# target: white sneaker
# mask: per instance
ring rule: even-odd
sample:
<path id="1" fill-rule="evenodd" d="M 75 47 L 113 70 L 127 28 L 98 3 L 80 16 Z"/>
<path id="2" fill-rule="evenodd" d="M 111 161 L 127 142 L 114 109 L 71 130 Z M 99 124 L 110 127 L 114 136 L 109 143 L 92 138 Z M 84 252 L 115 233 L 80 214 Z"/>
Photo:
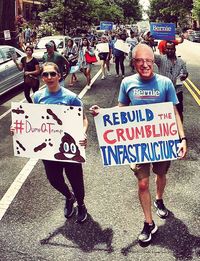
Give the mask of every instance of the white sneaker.
<path id="1" fill-rule="evenodd" d="M 91 85 L 86 85 L 86 87 L 87 89 L 91 89 Z"/>
<path id="2" fill-rule="evenodd" d="M 120 76 L 118 74 L 114 77 L 118 78 Z"/>
<path id="3" fill-rule="evenodd" d="M 108 70 L 107 75 L 110 76 L 111 76 L 111 74 Z"/>
<path id="4" fill-rule="evenodd" d="M 104 74 L 101 78 L 101 80 L 104 80 L 105 78 Z"/>

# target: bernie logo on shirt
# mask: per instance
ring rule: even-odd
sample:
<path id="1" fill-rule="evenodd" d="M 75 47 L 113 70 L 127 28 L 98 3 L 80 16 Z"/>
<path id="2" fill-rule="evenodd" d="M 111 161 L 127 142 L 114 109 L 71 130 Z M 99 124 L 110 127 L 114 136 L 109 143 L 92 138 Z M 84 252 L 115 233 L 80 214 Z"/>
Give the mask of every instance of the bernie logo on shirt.
<path id="1" fill-rule="evenodd" d="M 133 92 L 133 96 L 134 94 L 135 98 L 152 99 L 152 98 L 159 97 L 160 95 L 160 91 L 155 89 L 149 90 L 134 89 Z"/>

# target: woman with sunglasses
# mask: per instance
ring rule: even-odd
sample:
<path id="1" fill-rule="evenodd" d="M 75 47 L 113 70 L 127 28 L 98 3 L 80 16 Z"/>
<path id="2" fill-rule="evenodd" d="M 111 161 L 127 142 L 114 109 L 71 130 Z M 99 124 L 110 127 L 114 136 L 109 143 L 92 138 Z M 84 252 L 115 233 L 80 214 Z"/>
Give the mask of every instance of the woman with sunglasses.
<path id="1" fill-rule="evenodd" d="M 20 63 L 17 63 L 16 57 L 13 57 L 13 60 L 17 67 L 20 71 L 24 70 L 24 83 L 23 85 L 24 89 L 24 93 L 26 100 L 30 103 L 32 103 L 32 98 L 31 100 L 30 94 L 31 88 L 34 94 L 39 88 L 39 81 L 38 77 L 40 73 L 40 70 L 39 63 L 36 58 L 35 58 L 32 56 L 33 52 L 33 48 L 32 46 L 28 46 L 25 48 L 26 56 L 22 58 Z"/>
<path id="2" fill-rule="evenodd" d="M 58 191 L 65 196 L 66 200 L 64 210 L 64 214 L 66 218 L 70 218 L 74 212 L 74 204 L 77 200 L 77 215 L 76 220 L 79 224 L 85 221 L 87 217 L 87 210 L 84 203 L 84 186 L 82 164 L 78 163 L 65 162 L 57 161 L 43 160 L 44 165 L 47 177 L 51 185 Z M 57 65 L 51 62 L 48 62 L 43 65 L 42 70 L 42 79 L 47 86 L 34 94 L 34 103 L 39 104 L 61 104 L 69 106 L 83 106 L 82 102 L 76 95 L 76 94 L 65 88 L 59 84 L 59 80 L 61 76 L 59 69 Z M 87 143 L 86 133 L 88 125 L 88 121 L 84 113 L 83 120 L 83 124 L 85 136 L 85 139 L 79 142 L 80 145 L 86 147 Z M 63 172 L 64 171 L 74 192 L 70 191 L 64 179 Z"/>
<path id="3" fill-rule="evenodd" d="M 91 86 L 90 87 L 91 79 L 91 63 L 89 63 L 86 61 L 85 54 L 88 53 L 92 56 L 96 55 L 94 53 L 94 52 L 93 48 L 90 45 L 90 44 L 89 40 L 85 37 L 84 36 L 80 45 L 79 55 L 79 59 L 78 61 L 80 65 L 80 69 L 84 74 L 87 80 L 87 84 L 88 90 Z"/>

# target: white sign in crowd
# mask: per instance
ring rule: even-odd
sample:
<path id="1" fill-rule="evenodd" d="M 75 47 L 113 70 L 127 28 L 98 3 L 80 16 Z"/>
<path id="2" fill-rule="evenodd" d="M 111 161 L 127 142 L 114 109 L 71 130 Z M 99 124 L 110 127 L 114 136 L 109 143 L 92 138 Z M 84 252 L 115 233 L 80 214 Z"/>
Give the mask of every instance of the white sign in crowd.
<path id="1" fill-rule="evenodd" d="M 95 122 L 97 133 L 102 158 L 104 166 L 117 165 L 124 165 L 134 163 L 143 163 L 159 161 L 174 160 L 178 158 L 177 151 L 180 142 L 172 103 L 162 103 L 158 104 L 144 105 L 137 106 L 117 107 L 106 109 L 101 109 L 99 114 L 95 118 Z"/>
<path id="2" fill-rule="evenodd" d="M 142 163 L 171 160 L 179 158 L 177 153 L 180 143 L 174 111 L 172 102 L 167 103 L 162 103 L 146 105 L 108 108 L 106 109 L 101 109 L 99 114 L 94 119 L 102 158 L 104 166 L 119 165 L 124 165 L 134 163 Z M 20 103 L 12 103 L 12 125 L 15 129 L 15 134 L 13 138 L 14 154 L 16 156 L 61 161 L 67 161 L 76 163 L 85 162 L 85 149 L 79 145 L 79 141 L 84 139 L 83 124 L 83 112 L 81 107 L 58 105 L 43 105 Z"/>
<path id="3" fill-rule="evenodd" d="M 82 107 L 58 105 L 54 105 L 19 103 L 14 102 L 11 107 L 12 117 L 12 127 L 15 128 L 15 133 L 13 137 L 13 141 L 14 155 L 17 156 L 59 161 L 67 161 L 76 163 L 85 162 L 85 149 L 79 145 L 79 140 L 84 140 L 83 123 L 83 111 Z"/>

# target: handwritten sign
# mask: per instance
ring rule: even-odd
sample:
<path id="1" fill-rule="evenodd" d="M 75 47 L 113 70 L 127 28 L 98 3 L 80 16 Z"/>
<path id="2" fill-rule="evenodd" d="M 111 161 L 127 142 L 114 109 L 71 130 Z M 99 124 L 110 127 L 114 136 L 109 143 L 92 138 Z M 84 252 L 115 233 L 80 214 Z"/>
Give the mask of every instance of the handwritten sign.
<path id="1" fill-rule="evenodd" d="M 155 38 L 153 39 L 168 40 L 175 40 L 175 24 L 171 23 L 150 23 L 150 29 L 151 35 Z"/>
<path id="2" fill-rule="evenodd" d="M 99 114 L 94 118 L 96 127 L 97 133 L 102 158 L 104 166 L 119 165 L 124 165 L 134 163 L 143 163 L 160 161 L 173 160 L 177 159 L 178 155 L 177 154 L 178 147 L 180 142 L 172 103 L 163 103 L 147 105 L 120 107 L 116 107 L 108 109 L 101 109 Z"/>
<path id="3" fill-rule="evenodd" d="M 108 31 L 113 29 L 113 22 L 107 21 L 101 21 L 100 24 L 100 30 L 108 30 Z"/>
<path id="4" fill-rule="evenodd" d="M 43 159 L 58 161 L 67 161 L 77 163 L 85 162 L 85 149 L 79 145 L 79 141 L 84 139 L 83 128 L 83 111 L 82 107 L 58 105 L 33 104 L 13 102 L 11 107 L 12 119 L 12 125 L 15 129 L 15 133 L 13 137 L 13 141 L 14 155 L 23 157 Z"/>
<path id="5" fill-rule="evenodd" d="M 130 49 L 130 45 L 127 43 L 126 43 L 122 40 L 118 39 L 114 44 L 114 48 L 124 52 L 127 53 L 129 53 Z"/>
<path id="6" fill-rule="evenodd" d="M 4 30 L 4 39 L 7 40 L 11 40 L 11 37 L 10 30 Z"/>
<path id="7" fill-rule="evenodd" d="M 109 53 L 109 44 L 107 43 L 100 43 L 96 45 L 96 50 L 100 53 Z"/>

